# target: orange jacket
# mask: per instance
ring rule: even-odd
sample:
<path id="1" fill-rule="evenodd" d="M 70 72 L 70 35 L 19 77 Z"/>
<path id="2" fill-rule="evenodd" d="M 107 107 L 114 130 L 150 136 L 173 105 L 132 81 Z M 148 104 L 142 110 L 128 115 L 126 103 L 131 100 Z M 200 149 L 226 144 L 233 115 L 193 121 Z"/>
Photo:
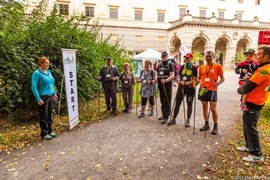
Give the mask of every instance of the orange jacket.
<path id="1" fill-rule="evenodd" d="M 249 80 L 257 84 L 257 87 L 250 92 L 248 96 L 247 101 L 257 105 L 264 105 L 268 97 L 269 92 L 266 91 L 266 89 L 269 85 L 270 87 L 270 64 L 268 64 L 258 68 L 258 71 L 257 69 Z"/>

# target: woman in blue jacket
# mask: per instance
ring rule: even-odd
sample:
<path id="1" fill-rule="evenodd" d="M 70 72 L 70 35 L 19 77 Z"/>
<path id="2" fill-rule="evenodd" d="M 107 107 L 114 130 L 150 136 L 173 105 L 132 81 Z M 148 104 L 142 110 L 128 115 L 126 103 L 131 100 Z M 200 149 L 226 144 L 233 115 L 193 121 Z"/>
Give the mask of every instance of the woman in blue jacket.
<path id="1" fill-rule="evenodd" d="M 52 138 L 56 137 L 56 135 L 52 130 L 52 109 L 54 101 L 58 99 L 57 95 L 56 94 L 54 86 L 55 80 L 51 73 L 50 69 L 49 71 L 50 62 L 47 57 L 43 56 L 39 58 L 38 64 L 39 68 L 35 71 L 33 72 L 31 82 L 32 91 L 34 95 L 38 105 L 38 110 L 40 119 L 40 123 L 41 133 L 40 132 L 41 139 L 47 140 L 51 140 Z"/>

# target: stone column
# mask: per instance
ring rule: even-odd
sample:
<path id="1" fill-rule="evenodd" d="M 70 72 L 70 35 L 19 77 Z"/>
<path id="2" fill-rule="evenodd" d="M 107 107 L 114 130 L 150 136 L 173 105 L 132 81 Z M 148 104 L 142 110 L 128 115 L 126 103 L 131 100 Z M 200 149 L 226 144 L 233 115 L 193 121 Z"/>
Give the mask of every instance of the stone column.
<path id="1" fill-rule="evenodd" d="M 234 55 L 235 57 L 236 51 L 236 46 L 234 45 L 230 45 L 232 46 L 227 46 L 226 49 L 226 53 L 224 61 L 224 65 L 223 65 L 225 70 L 233 70 L 235 67 L 233 60 Z"/>

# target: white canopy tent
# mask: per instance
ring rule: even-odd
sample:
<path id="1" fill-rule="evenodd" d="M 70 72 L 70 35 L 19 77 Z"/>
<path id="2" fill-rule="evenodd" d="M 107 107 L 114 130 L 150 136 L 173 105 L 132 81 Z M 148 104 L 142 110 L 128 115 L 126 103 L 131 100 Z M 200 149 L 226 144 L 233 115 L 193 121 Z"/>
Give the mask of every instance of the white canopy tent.
<path id="1" fill-rule="evenodd" d="M 143 64 L 145 60 L 158 61 L 162 60 L 161 59 L 161 52 L 157 51 L 153 49 L 148 49 L 141 53 L 134 56 L 133 55 L 133 60 L 137 62 L 136 76 L 140 77 L 140 73 L 143 68 Z"/>
<path id="2" fill-rule="evenodd" d="M 141 53 L 134 56 L 133 59 L 136 60 L 142 60 L 140 61 L 149 60 L 155 60 L 153 61 L 161 60 L 161 52 L 151 49 L 149 49 Z"/>

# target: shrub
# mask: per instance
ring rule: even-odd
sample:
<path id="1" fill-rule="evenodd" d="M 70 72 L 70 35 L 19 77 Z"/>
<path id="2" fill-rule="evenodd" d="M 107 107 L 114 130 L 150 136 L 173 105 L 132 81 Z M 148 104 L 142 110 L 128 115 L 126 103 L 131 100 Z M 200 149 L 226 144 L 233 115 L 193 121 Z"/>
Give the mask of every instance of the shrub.
<path id="1" fill-rule="evenodd" d="M 50 14 L 47 16 L 43 13 L 47 11 L 47 0 L 41 1 L 38 7 L 33 11 L 31 16 L 24 15 L 24 7 L 19 3 L 12 0 L 10 1 L 0 1 L 1 5 L 0 12 L 0 38 L 1 42 L 0 51 L 1 55 L 0 60 L 0 113 L 12 115 L 16 111 L 21 112 L 21 110 L 32 111 L 36 111 L 35 100 L 31 91 L 31 76 L 33 72 L 37 67 L 38 58 L 43 55 L 49 57 L 51 64 L 51 69 L 56 81 L 56 86 L 59 92 L 63 75 L 63 69 L 61 48 L 77 49 L 77 65 L 78 95 L 79 102 L 84 102 L 94 98 L 99 87 L 96 82 L 95 79 L 104 63 L 104 58 L 109 55 L 113 57 L 115 63 L 121 69 L 123 63 L 129 61 L 126 51 L 118 41 L 114 44 L 109 44 L 110 36 L 106 38 L 100 33 L 101 27 L 97 22 L 89 24 L 91 20 L 81 15 L 73 15 L 69 17 L 63 16 L 59 14 L 58 7 L 54 6 Z M 65 95 L 62 98 L 62 104 L 66 104 Z"/>

